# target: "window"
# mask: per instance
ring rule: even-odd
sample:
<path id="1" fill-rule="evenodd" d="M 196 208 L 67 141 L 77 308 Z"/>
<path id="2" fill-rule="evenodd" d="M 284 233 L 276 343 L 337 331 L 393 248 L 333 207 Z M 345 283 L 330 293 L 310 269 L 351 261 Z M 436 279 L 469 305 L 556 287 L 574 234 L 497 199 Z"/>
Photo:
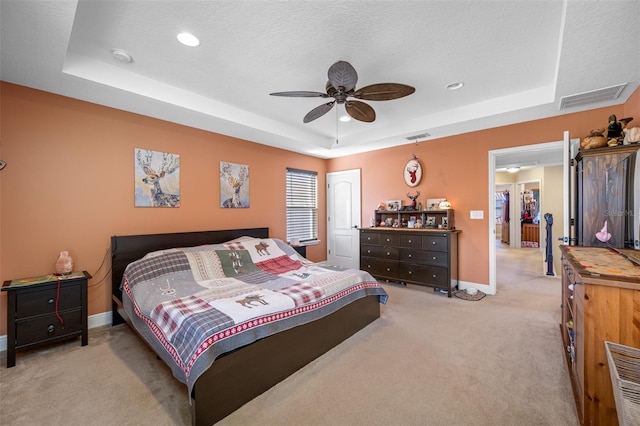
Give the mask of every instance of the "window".
<path id="1" fill-rule="evenodd" d="M 287 168 L 286 189 L 286 210 L 287 232 L 287 241 L 291 242 L 297 240 L 301 242 L 317 240 L 318 236 L 318 205 L 317 172 Z"/>

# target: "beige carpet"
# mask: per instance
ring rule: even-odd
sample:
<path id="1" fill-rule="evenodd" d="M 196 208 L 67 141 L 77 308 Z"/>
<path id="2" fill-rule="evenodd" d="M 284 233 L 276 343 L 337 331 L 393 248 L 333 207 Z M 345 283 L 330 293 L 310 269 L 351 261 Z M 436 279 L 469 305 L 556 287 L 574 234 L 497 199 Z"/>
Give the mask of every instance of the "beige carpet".
<path id="1" fill-rule="evenodd" d="M 498 250 L 498 294 L 474 301 L 451 298 L 421 287 L 385 285 L 391 297 L 378 321 L 221 421 L 222 425 L 578 425 L 558 327 L 560 319 L 560 279 L 544 276 L 544 266 L 539 249 Z M 18 354 L 16 368 L 0 368 L 0 425 L 187 425 L 191 422 L 186 387 L 174 380 L 168 370 L 126 326 L 91 329 L 88 347 L 80 347 L 78 340 L 34 352 Z M 6 353 L 0 360 L 5 366 Z"/>

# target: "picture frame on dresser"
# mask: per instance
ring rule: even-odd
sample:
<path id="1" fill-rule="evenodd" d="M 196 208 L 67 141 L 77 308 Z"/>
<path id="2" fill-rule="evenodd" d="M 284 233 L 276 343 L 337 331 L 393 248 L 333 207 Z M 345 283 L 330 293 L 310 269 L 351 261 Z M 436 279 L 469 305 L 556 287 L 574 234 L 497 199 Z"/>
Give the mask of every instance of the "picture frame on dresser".
<path id="1" fill-rule="evenodd" d="M 387 206 L 387 211 L 391 211 L 395 212 L 400 210 L 401 204 L 402 206 L 401 200 L 389 200 L 386 202 Z"/>

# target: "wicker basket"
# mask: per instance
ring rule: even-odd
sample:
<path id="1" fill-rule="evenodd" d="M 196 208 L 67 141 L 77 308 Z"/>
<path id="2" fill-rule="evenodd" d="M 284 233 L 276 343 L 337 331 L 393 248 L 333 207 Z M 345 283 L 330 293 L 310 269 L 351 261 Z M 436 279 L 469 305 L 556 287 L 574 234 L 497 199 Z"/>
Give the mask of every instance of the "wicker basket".
<path id="1" fill-rule="evenodd" d="M 640 425 L 640 349 L 605 341 L 606 350 L 617 413 L 619 424 L 623 426 Z"/>

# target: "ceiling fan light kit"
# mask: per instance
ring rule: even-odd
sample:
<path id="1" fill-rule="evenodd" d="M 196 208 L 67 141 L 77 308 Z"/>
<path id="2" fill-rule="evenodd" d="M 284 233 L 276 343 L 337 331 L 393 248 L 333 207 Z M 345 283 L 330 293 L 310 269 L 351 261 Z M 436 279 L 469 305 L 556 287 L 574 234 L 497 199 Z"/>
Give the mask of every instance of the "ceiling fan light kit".
<path id="1" fill-rule="evenodd" d="M 308 123 L 322 116 L 332 109 L 335 104 L 344 104 L 347 114 L 358 121 L 367 122 L 374 122 L 376 115 L 374 109 L 366 103 L 359 100 L 376 101 L 383 101 L 397 99 L 407 96 L 415 92 L 415 87 L 397 83 L 382 83 L 370 85 L 356 90 L 356 85 L 358 78 L 357 72 L 352 65 L 345 61 L 338 61 L 331 66 L 328 71 L 328 81 L 326 85 L 326 93 L 310 91 L 299 91 L 277 92 L 271 93 L 272 96 L 333 98 L 333 101 L 321 105 L 308 112 L 303 119 L 303 123 Z"/>

